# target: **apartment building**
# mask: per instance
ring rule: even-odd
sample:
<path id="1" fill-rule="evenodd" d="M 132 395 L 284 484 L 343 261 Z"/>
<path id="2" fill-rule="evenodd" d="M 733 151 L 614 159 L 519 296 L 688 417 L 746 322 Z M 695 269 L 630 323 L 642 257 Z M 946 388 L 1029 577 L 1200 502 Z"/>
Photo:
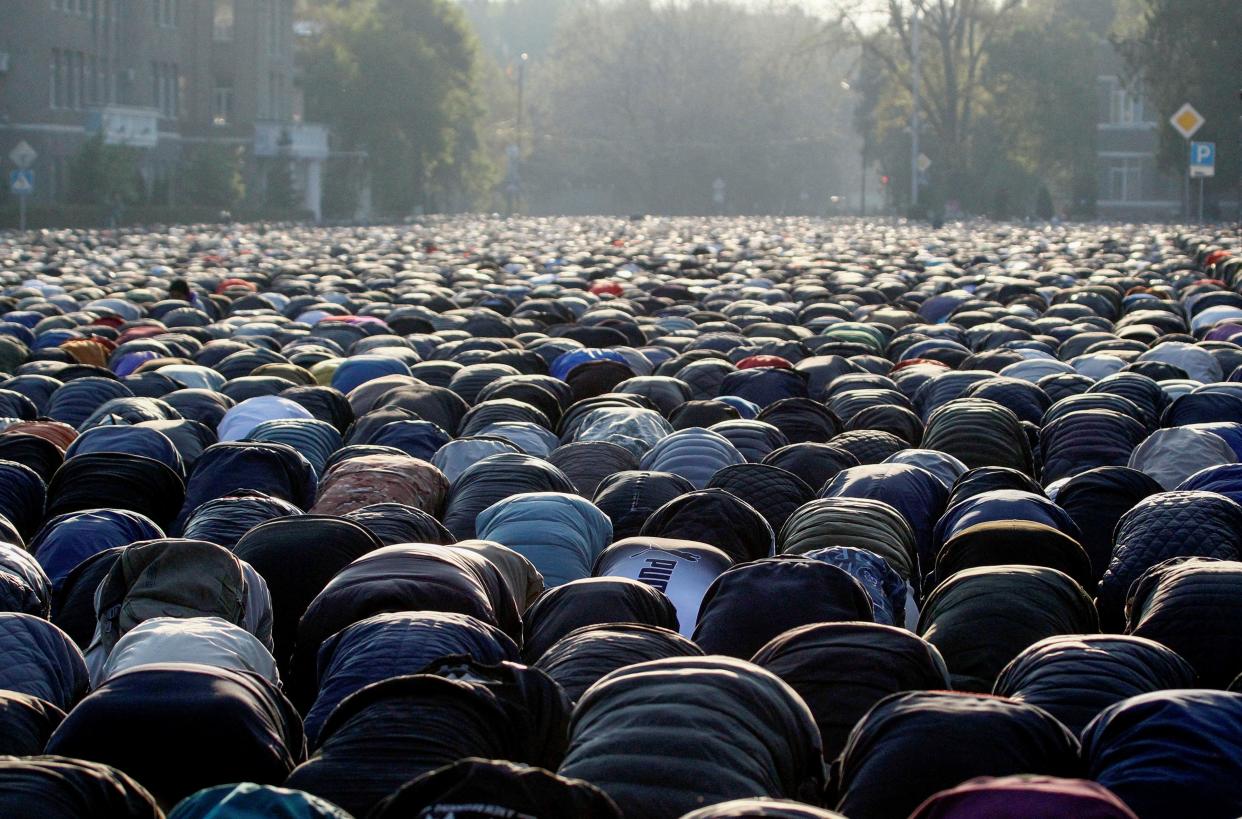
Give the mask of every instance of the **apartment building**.
<path id="1" fill-rule="evenodd" d="M 1160 127 L 1173 112 L 1157 112 L 1144 95 L 1141 80 L 1129 76 L 1112 45 L 1102 41 L 1099 53 L 1097 146 L 1098 172 L 1097 213 L 1102 219 L 1158 221 L 1179 218 L 1183 207 L 1182 179 L 1161 168 L 1158 156 Z"/>
<path id="2" fill-rule="evenodd" d="M 141 178 L 153 202 L 180 202 L 178 171 L 188 146 L 208 142 L 242 147 L 249 198 L 261 203 L 268 174 L 275 163 L 289 163 L 304 207 L 319 216 L 322 165 L 328 156 L 326 128 L 301 121 L 298 90 L 295 86 L 293 0 L 4 0 L 0 13 L 0 158 L 22 139 L 38 151 L 36 198 L 47 204 L 65 200 L 71 159 L 86 140 L 101 132 L 106 143 L 138 148 Z"/>

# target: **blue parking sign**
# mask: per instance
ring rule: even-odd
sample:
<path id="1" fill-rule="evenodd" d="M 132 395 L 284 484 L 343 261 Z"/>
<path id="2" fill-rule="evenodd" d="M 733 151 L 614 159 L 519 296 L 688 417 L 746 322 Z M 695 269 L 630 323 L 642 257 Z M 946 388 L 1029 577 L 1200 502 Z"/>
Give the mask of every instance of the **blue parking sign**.
<path id="1" fill-rule="evenodd" d="M 1190 176 L 1200 178 L 1215 177 L 1216 153 L 1216 144 L 1212 142 L 1191 142 L 1190 155 Z"/>

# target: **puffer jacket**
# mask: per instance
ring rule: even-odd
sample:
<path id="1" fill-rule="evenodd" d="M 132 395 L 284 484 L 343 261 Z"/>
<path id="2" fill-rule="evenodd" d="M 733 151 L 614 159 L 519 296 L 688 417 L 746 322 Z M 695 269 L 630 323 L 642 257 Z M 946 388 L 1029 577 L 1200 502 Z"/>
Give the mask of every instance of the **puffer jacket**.
<path id="1" fill-rule="evenodd" d="M 540 656 L 534 667 L 545 672 L 564 689 L 571 700 L 576 701 L 596 682 L 613 671 L 640 663 L 672 657 L 695 657 L 704 655 L 702 650 L 688 639 L 668 629 L 635 623 L 616 623 L 604 625 L 590 625 L 575 629 L 562 637 Z"/>
<path id="2" fill-rule="evenodd" d="M 759 463 L 747 463 L 725 467 L 714 474 L 708 484 L 708 488 L 722 489 L 747 502 L 765 518 L 774 531 L 779 531 L 791 514 L 797 509 L 814 498 L 814 492 L 811 487 L 795 475 L 778 467 Z"/>
<path id="3" fill-rule="evenodd" d="M 764 558 L 774 554 L 775 535 L 766 520 L 754 507 L 723 489 L 704 489 L 686 493 L 666 503 L 648 517 L 639 532 L 641 536 L 690 540 L 706 543 L 723 551 L 736 563 Z"/>
<path id="4" fill-rule="evenodd" d="M 511 663 L 487 666 L 457 658 L 455 667 L 432 668 L 425 674 L 395 677 L 369 686 L 346 698 L 333 712 L 320 731 L 319 748 L 285 780 L 284 786 L 313 793 L 363 817 L 378 803 L 410 780 L 464 758 L 504 759 L 554 770 L 563 755 L 570 706 L 562 691 L 541 672 Z"/>
<path id="5" fill-rule="evenodd" d="M 1083 634 L 1054 636 L 1037 642 L 1022 652 L 1003 670 L 992 693 L 1043 708 L 1077 734 L 1081 734 L 1091 720 L 1109 706 L 1126 698 L 1153 691 L 1193 687 L 1196 676 L 1194 670 L 1184 659 L 1167 647 L 1151 640 L 1132 636 Z"/>
<path id="6" fill-rule="evenodd" d="M 552 492 L 533 492 L 512 495 L 489 506 L 480 513 L 475 522 L 478 538 L 497 542 L 525 556 L 542 575 L 547 586 L 552 587 L 589 576 L 592 564 L 598 555 L 613 539 L 612 523 L 605 514 L 585 499 L 575 494 Z"/>
<path id="7" fill-rule="evenodd" d="M 782 399 L 799 397 L 806 398 L 809 394 L 808 382 L 803 374 L 794 370 L 768 367 L 760 367 L 731 372 L 721 381 L 719 395 L 732 395 L 746 399 L 762 407 L 766 407 Z"/>
<path id="8" fill-rule="evenodd" d="M 1069 477 L 1093 468 L 1105 466 L 1126 466 L 1133 450 L 1148 434 L 1142 423 L 1133 418 L 1110 410 L 1097 409 L 1070 412 L 1043 426 L 1040 431 L 1039 441 L 1042 482 L 1047 485 L 1061 478 Z"/>
<path id="9" fill-rule="evenodd" d="M 724 437 L 751 463 L 758 463 L 771 453 L 784 446 L 789 445 L 790 441 L 784 433 L 772 424 L 757 420 L 738 419 L 722 421 L 711 425 L 708 430 Z"/>
<path id="10" fill-rule="evenodd" d="M 523 655 L 527 662 L 534 663 L 561 638 L 581 627 L 619 623 L 642 624 L 676 631 L 679 625 L 677 611 L 668 596 L 653 586 L 630 578 L 612 577 L 592 577 L 566 583 L 550 590 L 525 612 L 523 628 Z"/>
<path id="11" fill-rule="evenodd" d="M 1127 595 L 1133 582 L 1153 566 L 1167 559 L 1180 556 L 1198 556 L 1234 560 L 1242 558 L 1242 507 L 1222 495 L 1199 491 L 1175 491 L 1152 495 L 1138 503 L 1119 520 L 1115 534 L 1112 556 L 1098 588 L 1097 603 L 1105 629 L 1119 630 L 1124 622 Z"/>
<path id="12" fill-rule="evenodd" d="M 454 655 L 465 655 L 487 665 L 518 660 L 518 646 L 500 630 L 469 615 L 429 611 L 378 614 L 350 625 L 325 641 L 318 652 L 317 694 L 305 720 L 306 736 L 311 749 L 317 746 L 319 731 L 332 712 L 346 697 L 370 684 L 394 677 L 421 672 L 434 661 Z"/>
<path id="13" fill-rule="evenodd" d="M 1242 562 L 1193 557 L 1173 559 L 1154 566 L 1132 587 L 1128 610 L 1127 632 L 1157 641 L 1178 652 L 1196 669 L 1201 686 L 1224 688 L 1242 672 Z"/>
<path id="14" fill-rule="evenodd" d="M 998 675 L 1015 656 L 1036 641 L 1053 635 L 1090 633 L 1098 630 L 1097 615 L 1088 595 L 1068 575 L 1051 568 L 1018 565 L 1002 565 L 965 569 L 943 580 L 928 597 L 919 618 L 918 633 L 940 650 L 951 672 L 955 689 L 989 693 Z"/>
<path id="15" fill-rule="evenodd" d="M 599 407 L 588 412 L 580 418 L 572 429 L 562 434 L 562 443 L 580 441 L 607 441 L 624 447 L 637 457 L 641 457 L 661 440 L 674 432 L 672 426 L 656 410 L 633 407 Z"/>
<path id="16" fill-rule="evenodd" d="M 618 540 L 638 534 L 648 517 L 660 507 L 684 494 L 694 491 L 694 487 L 684 478 L 670 473 L 633 470 L 613 474 L 601 481 L 592 500 L 595 506 L 605 513 L 613 524 L 614 538 Z"/>
<path id="17" fill-rule="evenodd" d="M 954 456 L 968 467 L 995 466 L 1009 467 L 1028 474 L 1032 473 L 1034 464 L 1029 441 L 1017 415 L 1000 404 L 983 398 L 960 398 L 941 405 L 927 419 L 922 444 L 924 448 L 942 451 Z"/>
<path id="18" fill-rule="evenodd" d="M 716 657 L 663 659 L 622 668 L 604 677 L 584 694 L 574 711 L 568 751 L 558 773 L 592 782 L 611 796 L 629 819 L 675 819 L 694 807 L 746 796 L 766 796 L 815 802 L 824 779 L 821 744 L 811 713 L 797 695 L 776 676 L 744 661 Z"/>
<path id="19" fill-rule="evenodd" d="M 782 633 L 764 645 L 750 660 L 777 675 L 794 689 L 810 708 L 822 737 L 825 760 L 835 759 L 844 748 L 850 731 L 860 718 L 884 697 L 901 691 L 949 688 L 951 684 L 943 658 L 935 647 L 904 629 L 885 625 L 855 622 L 806 624 Z"/>
<path id="20" fill-rule="evenodd" d="M 484 510 L 501 500 L 518 494 L 542 492 L 573 493 L 574 487 L 568 478 L 558 469 L 545 461 L 527 455 L 514 453 L 494 455 L 484 458 L 463 471 L 451 485 L 442 521 L 447 529 L 458 539 L 472 539 L 477 537 L 477 519 Z"/>
<path id="21" fill-rule="evenodd" d="M 727 466 L 746 463 L 746 459 L 725 437 L 702 428 L 688 428 L 673 433 L 662 439 L 645 454 L 640 462 L 640 467 L 645 470 L 667 472 L 683 476 L 697 489 L 703 489 L 717 471 Z"/>
<path id="22" fill-rule="evenodd" d="M 995 698 L 952 692 L 917 692 L 896 693 L 880 701 L 854 727 L 836 767 L 837 809 L 852 819 L 885 819 L 907 816 L 933 794 L 975 777 L 1020 774 L 1074 776 L 1079 769 L 1078 744 L 1067 729 L 1042 710 L 1026 704 Z"/>
<path id="23" fill-rule="evenodd" d="M 83 655 L 66 633 L 46 620 L 25 613 L 3 612 L 0 616 L 0 651 L 6 659 L 0 667 L 0 690 L 12 691 L 36 697 L 67 712 L 88 692 L 90 683 Z"/>
<path id="24" fill-rule="evenodd" d="M 935 523 L 943 511 L 948 497 L 948 490 L 933 474 L 919 467 L 892 463 L 861 466 L 845 470 L 823 487 L 819 494 L 820 498 L 864 498 L 882 501 L 897 509 L 907 521 L 914 533 L 920 563 L 926 567 L 933 563 L 932 534 Z"/>
<path id="25" fill-rule="evenodd" d="M 791 515 L 782 528 L 778 539 L 781 554 L 804 554 L 818 549 L 836 546 L 846 546 L 865 549 L 883 557 L 898 574 L 917 589 L 920 575 L 915 536 L 909 523 L 899 511 L 883 501 L 866 498 L 837 497 L 816 500 L 802 506 Z"/>
<path id="26" fill-rule="evenodd" d="M 739 565 L 721 574 L 706 592 L 692 639 L 707 652 L 742 658 L 750 657 L 767 642 L 788 629 L 816 622 L 874 621 L 873 607 L 864 586 L 844 569 L 806 557 L 782 556 Z"/>
<path id="27" fill-rule="evenodd" d="M 314 676 L 320 647 L 329 637 L 346 627 L 374 615 L 391 611 L 439 611 L 468 615 L 496 627 L 515 640 L 520 638 L 520 621 L 513 595 L 498 569 L 482 556 L 438 546 L 407 544 L 373 550 L 338 572 L 309 605 L 297 626 L 297 639 L 287 683 L 292 699 L 302 708 L 309 707 L 314 696 Z"/>

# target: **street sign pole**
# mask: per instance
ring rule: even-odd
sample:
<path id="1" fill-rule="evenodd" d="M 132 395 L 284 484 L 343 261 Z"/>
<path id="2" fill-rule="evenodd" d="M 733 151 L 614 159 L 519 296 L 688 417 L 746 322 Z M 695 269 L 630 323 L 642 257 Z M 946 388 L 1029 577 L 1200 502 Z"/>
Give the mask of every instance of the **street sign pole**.
<path id="1" fill-rule="evenodd" d="M 1216 144 L 1212 142 L 1190 142 L 1188 177 L 1199 179 L 1199 219 L 1201 224 L 1204 220 L 1204 197 L 1205 179 L 1215 177 L 1216 167 Z"/>
<path id="2" fill-rule="evenodd" d="M 26 215 L 27 199 L 34 191 L 35 175 L 32 169 L 26 168 L 10 172 L 10 192 L 18 197 L 19 211 L 19 226 L 22 231 L 26 231 Z"/>
<path id="3" fill-rule="evenodd" d="M 1196 175 L 1195 171 L 1196 153 L 1195 143 L 1190 143 L 1196 133 L 1201 129 L 1206 120 L 1188 101 L 1169 119 L 1170 123 L 1190 144 L 1191 150 L 1191 162 L 1184 181 L 1184 217 L 1188 222 L 1191 218 L 1191 191 L 1190 186 L 1191 178 Z"/>
<path id="4" fill-rule="evenodd" d="M 11 176 L 10 189 L 18 196 L 19 214 L 19 229 L 24 232 L 27 228 L 27 197 L 34 191 L 34 171 L 30 169 L 38 155 L 36 151 L 23 139 L 9 152 L 9 157 L 18 170 Z"/>
<path id="5" fill-rule="evenodd" d="M 921 66 L 921 51 L 920 34 L 922 10 L 922 2 L 919 0 L 915 5 L 910 25 L 911 31 L 912 73 L 911 71 L 912 102 L 910 128 L 911 134 L 911 216 L 914 216 L 919 204 L 920 192 L 918 168 L 918 158 L 921 154 L 920 147 Z"/>

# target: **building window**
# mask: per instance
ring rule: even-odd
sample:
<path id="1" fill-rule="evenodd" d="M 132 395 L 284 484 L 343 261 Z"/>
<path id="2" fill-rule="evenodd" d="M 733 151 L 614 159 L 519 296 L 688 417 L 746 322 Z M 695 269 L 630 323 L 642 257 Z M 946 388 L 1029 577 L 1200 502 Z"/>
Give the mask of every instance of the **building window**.
<path id="1" fill-rule="evenodd" d="M 152 102 L 165 118 L 177 118 L 179 111 L 180 78 L 177 64 L 157 62 L 151 63 L 153 86 Z"/>
<path id="2" fill-rule="evenodd" d="M 1142 159 L 1136 157 L 1112 158 L 1109 163 L 1108 184 L 1108 198 L 1113 201 L 1122 202 L 1141 201 L 1143 197 Z"/>
<path id="3" fill-rule="evenodd" d="M 228 42 L 233 40 L 234 20 L 234 0 L 214 0 L 214 9 L 213 40 L 220 42 Z"/>
<path id="4" fill-rule="evenodd" d="M 84 65 L 85 61 L 83 52 L 70 52 L 70 74 L 71 86 L 70 108 L 79 109 L 83 106 L 84 76 Z"/>
<path id="5" fill-rule="evenodd" d="M 266 32 L 266 46 L 268 54 L 274 56 L 277 50 L 277 5 L 275 0 L 261 0 L 259 8 L 259 15 L 264 21 Z"/>
<path id="6" fill-rule="evenodd" d="M 117 102 L 117 80 L 120 71 L 115 60 L 109 60 L 107 57 L 100 61 L 103 68 L 103 101 L 107 103 L 112 103 Z"/>
<path id="7" fill-rule="evenodd" d="M 53 49 L 50 64 L 50 108 L 78 109 L 91 100 L 91 91 L 89 83 L 89 70 L 86 55 L 82 52 Z"/>
<path id="8" fill-rule="evenodd" d="M 99 101 L 97 76 L 97 57 L 93 55 L 86 56 L 85 79 L 85 102 L 88 106 L 97 104 Z"/>
<path id="9" fill-rule="evenodd" d="M 1141 124 L 1145 122 L 1142 86 L 1137 83 L 1129 86 L 1125 85 L 1116 77 L 1108 77 L 1103 79 L 1107 100 L 1107 124 L 1121 126 Z"/>
<path id="10" fill-rule="evenodd" d="M 213 125 L 220 126 L 228 126 L 234 117 L 234 88 L 231 82 L 217 81 L 213 88 L 212 105 L 212 111 Z"/>
<path id="11" fill-rule="evenodd" d="M 287 115 L 284 96 L 285 80 L 283 74 L 276 72 L 269 72 L 267 79 L 267 85 L 266 92 L 267 102 L 264 114 L 271 119 L 286 119 Z"/>
<path id="12" fill-rule="evenodd" d="M 177 0 L 152 0 L 154 21 L 157 26 L 172 28 L 176 26 L 176 6 Z"/>
<path id="13" fill-rule="evenodd" d="M 176 86 L 175 69 L 172 65 L 165 63 L 152 61 L 151 65 L 152 87 L 152 105 L 165 117 L 174 117 L 176 109 L 175 100 L 175 90 Z"/>

